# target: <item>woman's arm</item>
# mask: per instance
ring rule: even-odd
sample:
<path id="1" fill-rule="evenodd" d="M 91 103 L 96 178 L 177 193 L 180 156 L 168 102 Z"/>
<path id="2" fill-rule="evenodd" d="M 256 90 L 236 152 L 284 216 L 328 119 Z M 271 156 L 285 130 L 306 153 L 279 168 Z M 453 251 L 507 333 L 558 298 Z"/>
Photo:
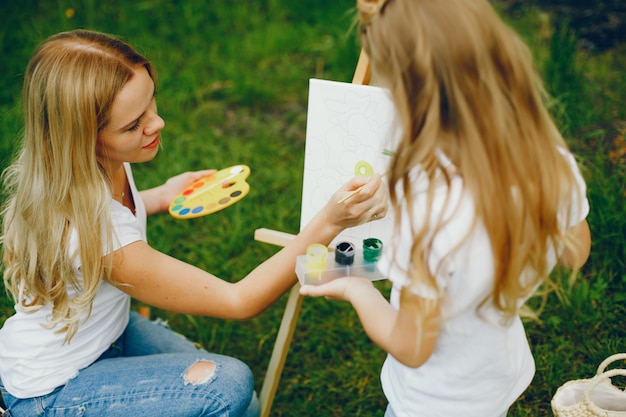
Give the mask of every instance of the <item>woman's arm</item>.
<path id="1" fill-rule="evenodd" d="M 357 313 L 366 333 L 371 340 L 406 366 L 413 367 L 421 366 L 429 358 L 433 351 L 439 335 L 439 306 L 437 301 L 425 299 L 412 294 L 403 294 L 399 310 L 394 309 L 368 279 L 356 277 L 347 277 L 334 280 L 326 284 L 318 286 L 305 285 L 300 290 L 300 294 L 308 296 L 323 296 L 333 299 L 350 302 Z"/>
<path id="2" fill-rule="evenodd" d="M 344 229 L 369 221 L 372 213 L 384 215 L 387 209 L 387 192 L 379 176 L 374 176 L 368 179 L 356 177 L 336 192 L 328 203 L 290 243 L 273 256 L 261 264 L 240 281 L 232 283 L 223 280 L 198 268 L 163 254 L 141 241 L 127 245 L 114 253 L 114 263 L 111 279 L 123 291 L 143 302 L 156 307 L 183 313 L 234 319 L 246 319 L 259 314 L 296 282 L 295 267 L 297 256 L 305 253 L 308 246 L 313 243 L 329 244 L 336 235 Z M 336 204 L 347 192 L 362 187 L 360 192 L 342 204 Z"/>

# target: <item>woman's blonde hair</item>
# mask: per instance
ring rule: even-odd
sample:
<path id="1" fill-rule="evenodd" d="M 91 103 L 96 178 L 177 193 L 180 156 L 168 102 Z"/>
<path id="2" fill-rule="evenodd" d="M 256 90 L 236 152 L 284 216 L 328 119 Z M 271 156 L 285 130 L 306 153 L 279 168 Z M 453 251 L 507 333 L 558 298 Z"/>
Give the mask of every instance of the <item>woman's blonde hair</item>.
<path id="1" fill-rule="evenodd" d="M 25 123 L 22 146 L 14 162 L 3 174 L 8 197 L 2 210 L 4 282 L 18 305 L 25 311 L 37 311 L 47 304 L 53 307 L 47 326 L 66 333 L 66 342 L 71 339 L 82 320 L 90 313 L 93 300 L 102 280 L 110 277 L 112 231 L 108 213 L 110 201 L 110 180 L 99 163 L 96 152 L 98 135 L 109 121 L 113 101 L 138 66 L 145 66 L 154 80 L 154 70 L 147 60 L 125 42 L 106 34 L 83 30 L 75 30 L 54 35 L 42 43 L 33 54 L 26 70 L 22 96 Z M 73 264 L 79 256 L 83 280 L 78 280 Z M 78 239 L 78 251 L 70 254 L 72 231 Z M 71 299 L 67 290 L 71 287 L 77 292 Z"/>
<path id="2" fill-rule="evenodd" d="M 493 255 L 495 279 L 490 300 L 508 319 L 518 313 L 519 300 L 528 297 L 550 275 L 547 253 L 568 244 L 563 227 L 563 203 L 569 201 L 577 190 L 575 176 L 559 148 L 567 148 L 545 105 L 546 94 L 526 45 L 501 19 L 486 0 L 358 0 L 360 40 L 371 61 L 373 71 L 390 90 L 402 125 L 402 136 L 389 173 L 390 195 L 398 224 L 400 216 L 399 200 L 405 200 L 409 214 L 413 212 L 410 172 L 419 165 L 429 180 L 428 201 L 432 203 L 438 177 L 450 183 L 451 171 L 443 166 L 439 152 L 447 156 L 475 202 L 476 221 L 482 222 L 489 236 Z M 426 262 L 432 249 L 434 232 L 445 225 L 441 219 L 438 224 L 416 227 L 412 249 L 411 279 L 433 286 L 435 282 Z M 434 213 L 424 213 L 425 219 L 438 219 Z"/>

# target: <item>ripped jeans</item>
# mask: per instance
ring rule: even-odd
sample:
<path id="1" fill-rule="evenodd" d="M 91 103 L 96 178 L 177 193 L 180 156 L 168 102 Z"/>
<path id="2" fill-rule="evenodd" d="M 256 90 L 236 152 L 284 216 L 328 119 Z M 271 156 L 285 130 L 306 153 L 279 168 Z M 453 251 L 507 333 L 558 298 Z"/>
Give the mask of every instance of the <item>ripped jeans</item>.
<path id="1" fill-rule="evenodd" d="M 123 335 L 94 363 L 81 371 L 65 385 L 44 396 L 20 400 L 8 394 L 1 383 L 0 388 L 11 417 L 123 417 L 153 417 L 157 416 L 182 417 L 253 417 L 259 416 L 260 408 L 254 390 L 252 373 L 246 364 L 234 358 L 207 352 L 171 330 L 161 323 L 152 322 L 131 311 L 130 321 Z"/>

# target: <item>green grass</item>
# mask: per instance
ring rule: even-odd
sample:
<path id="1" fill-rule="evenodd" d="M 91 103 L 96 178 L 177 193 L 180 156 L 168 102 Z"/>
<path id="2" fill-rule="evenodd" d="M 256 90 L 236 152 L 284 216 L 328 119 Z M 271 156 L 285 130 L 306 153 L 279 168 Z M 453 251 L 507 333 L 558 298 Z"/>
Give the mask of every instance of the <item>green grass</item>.
<path id="1" fill-rule="evenodd" d="M 252 168 L 250 195 L 230 209 L 205 217 L 181 222 L 163 214 L 149 220 L 149 239 L 154 247 L 230 280 L 237 280 L 278 249 L 253 240 L 254 229 L 264 227 L 293 233 L 298 231 L 305 133 L 308 79 L 312 77 L 350 81 L 359 51 L 351 26 L 353 1 L 271 0 L 262 2 L 245 0 L 235 2 L 190 0 L 179 2 L 160 0 L 98 2 L 94 0 L 45 2 L 25 0 L 0 3 L 4 23 L 0 28 L 0 166 L 5 167 L 16 147 L 21 125 L 19 102 L 22 74 L 33 48 L 44 38 L 63 29 L 86 27 L 119 35 L 143 51 L 156 65 L 159 75 L 158 107 L 166 122 L 163 149 L 154 161 L 134 168 L 139 187 L 150 187 L 181 171 L 245 163 Z M 552 97 L 552 110 L 580 160 L 588 183 L 591 212 L 589 219 L 593 236 L 592 255 L 577 282 L 550 296 L 541 321 L 526 323 L 537 365 L 537 374 L 530 388 L 511 410 L 510 416 L 549 416 L 549 401 L 557 387 L 567 380 L 590 376 L 603 358 L 616 351 L 626 351 L 623 321 L 626 292 L 626 215 L 623 202 L 626 194 L 626 150 L 617 121 L 626 121 L 623 99 L 626 87 L 626 48 L 592 56 L 575 51 L 576 36 L 565 28 L 548 37 L 540 36 L 541 19 L 535 9 L 529 8 L 511 21 L 531 45 Z M 274 404 L 274 416 L 381 416 L 386 403 L 377 376 L 385 354 L 366 338 L 353 311 L 346 305 L 318 299 L 306 299 Z M 207 349 L 239 357 L 252 366 L 260 390 L 286 300 L 285 296 L 260 316 L 246 323 L 180 315 L 154 310 L 155 314 L 168 319 L 174 328 L 203 344 Z M 9 298 L 0 300 L 0 317 L 8 317 L 12 308 Z M 383 292 L 389 293 L 386 283 L 378 283 Z M 75 12 L 70 19 L 66 13 L 70 8 Z"/>

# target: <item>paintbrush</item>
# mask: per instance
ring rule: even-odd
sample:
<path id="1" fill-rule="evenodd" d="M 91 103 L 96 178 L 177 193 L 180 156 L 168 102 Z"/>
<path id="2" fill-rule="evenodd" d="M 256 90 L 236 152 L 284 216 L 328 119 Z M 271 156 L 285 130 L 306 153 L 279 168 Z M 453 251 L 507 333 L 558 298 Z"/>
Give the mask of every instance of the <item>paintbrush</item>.
<path id="1" fill-rule="evenodd" d="M 336 203 L 338 204 L 342 204 L 354 195 L 360 192 L 362 188 L 362 186 L 352 191 Z"/>

